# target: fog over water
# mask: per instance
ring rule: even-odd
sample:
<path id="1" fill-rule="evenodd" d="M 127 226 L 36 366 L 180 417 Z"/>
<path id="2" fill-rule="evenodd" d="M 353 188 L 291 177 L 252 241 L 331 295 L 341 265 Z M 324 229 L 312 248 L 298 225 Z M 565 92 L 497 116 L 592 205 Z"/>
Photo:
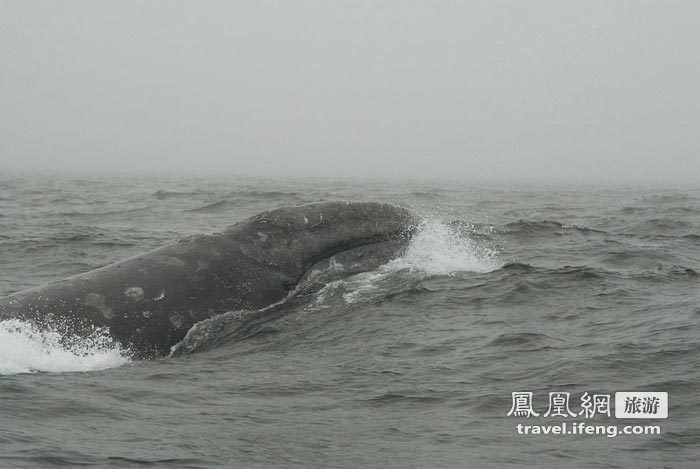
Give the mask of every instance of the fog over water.
<path id="1" fill-rule="evenodd" d="M 566 181 L 657 182 L 695 182 L 700 171 L 699 29 L 700 3 L 693 1 L 580 1 L 576 2 L 520 1 L 419 2 L 413 1 L 265 1 L 33 2 L 5 0 L 0 9 L 0 167 L 6 171 L 51 171 L 289 175 Z"/>
<path id="2" fill-rule="evenodd" d="M 555 0 L 421 1 L 0 0 L 0 467 L 416 467 L 697 467 L 700 459 L 700 287 L 700 1 Z M 601 409 L 591 416 L 583 396 L 615 396 L 619 392 L 668 392 L 668 419 L 621 419 Z M 518 425 L 548 427 L 575 422 L 601 434 L 518 434 Z M 515 415 L 513 393 L 530 393 L 534 415 Z M 570 411 L 550 414 L 553 394 L 570 396 Z M 628 425 L 657 432 L 625 434 Z"/>

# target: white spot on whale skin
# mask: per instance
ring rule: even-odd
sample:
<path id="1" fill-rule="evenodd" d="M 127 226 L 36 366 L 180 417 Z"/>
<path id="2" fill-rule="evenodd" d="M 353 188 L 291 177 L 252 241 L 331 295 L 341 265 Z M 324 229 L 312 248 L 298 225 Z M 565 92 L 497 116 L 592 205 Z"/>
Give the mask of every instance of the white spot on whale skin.
<path id="1" fill-rule="evenodd" d="M 124 295 L 128 298 L 134 301 L 140 301 L 144 299 L 145 294 L 143 289 L 139 287 L 129 287 L 124 291 Z"/>
<path id="2" fill-rule="evenodd" d="M 85 297 L 85 304 L 89 306 L 93 307 L 99 310 L 106 319 L 111 319 L 114 314 L 112 310 L 105 303 L 105 298 L 103 295 L 96 293 L 88 293 Z"/>
<path id="3" fill-rule="evenodd" d="M 183 321 L 184 319 L 182 315 L 178 313 L 177 313 L 170 316 L 169 319 L 173 326 L 178 329 L 182 327 Z"/>
<path id="4" fill-rule="evenodd" d="M 310 223 L 309 222 L 307 217 L 304 217 L 304 223 L 306 224 Z"/>
<path id="5" fill-rule="evenodd" d="M 147 319 L 150 319 L 153 315 L 154 314 L 150 311 L 147 310 L 142 312 L 142 316 Z"/>
<path id="6" fill-rule="evenodd" d="M 197 263 L 198 266 L 195 272 L 198 272 L 204 269 L 208 268 L 209 264 L 207 262 L 200 260 L 198 260 Z"/>
<path id="7" fill-rule="evenodd" d="M 265 241 L 268 239 L 269 235 L 259 231 L 258 233 L 257 233 L 260 240 L 264 242 Z"/>
<path id="8" fill-rule="evenodd" d="M 159 301 L 163 299 L 164 299 L 165 295 L 165 291 L 163 289 L 160 294 L 156 297 L 155 296 L 154 301 Z"/>

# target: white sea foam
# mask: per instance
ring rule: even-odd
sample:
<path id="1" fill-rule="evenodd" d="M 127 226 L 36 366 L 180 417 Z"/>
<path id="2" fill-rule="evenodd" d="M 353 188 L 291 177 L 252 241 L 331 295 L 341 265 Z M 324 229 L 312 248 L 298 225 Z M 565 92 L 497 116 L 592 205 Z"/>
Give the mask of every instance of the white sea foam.
<path id="1" fill-rule="evenodd" d="M 353 288 L 347 293 L 343 294 L 343 298 L 346 303 L 355 303 L 379 290 L 379 283 L 386 278 L 388 274 L 387 272 L 367 272 L 355 275 L 349 283 L 348 281 L 348 287 Z"/>
<path id="2" fill-rule="evenodd" d="M 381 285 L 395 272 L 405 270 L 426 275 L 453 275 L 460 272 L 468 272 L 487 273 L 501 268 L 503 263 L 498 257 L 498 252 L 490 247 L 476 242 L 464 232 L 460 233 L 457 228 L 436 219 L 424 219 L 411 240 L 403 256 L 389 262 L 373 272 L 361 273 L 327 285 L 318 295 L 319 301 L 324 302 L 329 294 L 342 292 L 343 300 L 347 303 L 356 303 L 372 297 L 373 293 L 382 291 Z"/>
<path id="3" fill-rule="evenodd" d="M 436 219 L 424 219 L 419 226 L 403 256 L 388 263 L 384 268 L 391 270 L 406 269 L 419 270 L 431 275 L 449 275 L 459 272 L 473 272 L 484 273 L 499 269 L 503 264 L 498 258 L 498 252 L 489 247 L 480 245 L 464 233 L 460 233 L 455 227 Z"/>
<path id="4" fill-rule="evenodd" d="M 122 365 L 130 361 L 127 353 L 113 342 L 105 330 L 97 330 L 88 337 L 72 337 L 68 340 L 55 330 L 41 330 L 29 323 L 14 319 L 0 322 L 0 375 L 39 372 L 56 372 L 89 371 L 115 367 Z"/>

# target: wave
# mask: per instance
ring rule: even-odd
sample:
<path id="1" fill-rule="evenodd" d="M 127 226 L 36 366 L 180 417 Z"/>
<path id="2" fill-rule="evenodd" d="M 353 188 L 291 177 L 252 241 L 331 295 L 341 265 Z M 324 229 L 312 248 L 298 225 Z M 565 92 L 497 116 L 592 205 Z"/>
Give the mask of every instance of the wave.
<path id="1" fill-rule="evenodd" d="M 653 206 L 646 206 L 642 207 L 636 206 L 625 206 L 617 212 L 627 215 L 639 215 L 652 212 L 658 212 L 659 207 Z M 686 206 L 673 206 L 669 207 L 664 207 L 662 211 L 666 214 L 677 214 L 681 216 L 686 216 L 689 214 L 699 213 L 700 212 L 697 208 Z"/>
<path id="2" fill-rule="evenodd" d="M 521 272 L 525 273 L 526 272 L 530 272 L 536 269 L 536 267 L 526 263 L 514 262 L 509 262 L 502 266 L 502 270 L 505 271 L 517 273 Z"/>
<path id="3" fill-rule="evenodd" d="M 626 214 L 626 215 L 639 214 L 647 212 L 654 209 L 655 208 L 649 207 L 626 206 L 618 210 L 619 213 Z"/>
<path id="4" fill-rule="evenodd" d="M 9 375 L 21 373 L 89 371 L 116 367 L 128 363 L 130 359 L 127 352 L 113 342 L 107 331 L 98 328 L 88 337 L 67 336 L 56 330 L 40 329 L 35 325 L 15 319 L 0 321 L 0 375 Z"/>
<path id="5" fill-rule="evenodd" d="M 232 197 L 263 198 L 263 199 L 285 197 L 294 197 L 300 194 L 296 192 L 266 191 L 244 190 L 236 190 L 238 191 L 227 192 L 223 194 Z M 150 195 L 161 200 L 173 198 L 194 196 L 199 195 L 211 195 L 214 193 L 200 190 L 186 191 L 159 190 Z"/>
<path id="6" fill-rule="evenodd" d="M 522 332 L 518 333 L 503 333 L 499 335 L 489 343 L 486 346 L 491 347 L 516 346 L 520 349 L 527 348 L 531 350 L 536 349 L 550 348 L 555 344 L 559 344 L 563 343 L 563 340 L 557 338 L 553 338 L 544 334 L 539 333 Z"/>
<path id="7" fill-rule="evenodd" d="M 457 227 L 437 219 L 426 218 L 421 221 L 403 256 L 387 264 L 386 269 L 393 270 L 405 269 L 421 271 L 431 275 L 449 275 L 459 272 L 470 272 L 485 273 L 500 269 L 503 265 L 498 256 L 499 252 L 493 247 L 485 243 L 478 243 L 469 236 L 461 232 Z"/>
<path id="8" fill-rule="evenodd" d="M 207 204 L 206 205 L 186 210 L 192 212 L 203 212 L 207 213 L 210 212 L 214 212 L 224 208 L 228 206 L 237 205 L 236 201 L 228 200 L 222 200 Z"/>
<path id="9" fill-rule="evenodd" d="M 568 232 L 591 233 L 596 233 L 605 234 L 605 231 L 578 225 L 569 224 L 565 224 L 555 221 L 547 220 L 537 221 L 520 220 L 506 224 L 503 227 L 507 233 L 527 236 L 547 234 L 555 234 L 560 235 Z"/>
<path id="10" fill-rule="evenodd" d="M 663 283 L 685 282 L 689 281 L 696 282 L 700 273 L 700 269 L 682 265 L 668 265 L 664 266 L 657 264 L 652 268 L 624 271 L 586 265 L 554 267 L 535 266 L 521 263 L 507 263 L 499 270 L 493 273 L 494 277 L 487 284 L 494 288 L 491 292 L 493 298 L 499 297 L 498 291 L 504 290 L 509 294 L 516 293 L 520 295 L 532 294 L 537 295 L 541 294 L 542 289 L 551 290 L 563 289 L 564 291 L 590 284 L 607 285 L 611 288 L 615 285 L 623 285 L 627 287 L 641 281 L 647 281 L 652 282 L 656 285 Z M 615 295 L 626 295 L 630 292 L 624 288 L 619 290 L 613 290 Z M 599 293 L 604 296 L 610 293 Z"/>
<path id="11" fill-rule="evenodd" d="M 414 191 L 409 194 L 409 196 L 421 199 L 436 200 L 444 197 L 445 190 L 435 189 L 432 190 Z"/>
<path id="12" fill-rule="evenodd" d="M 358 273 L 326 283 L 315 295 L 315 306 L 327 306 L 331 304 L 356 304 L 403 295 L 410 291 L 417 293 L 430 291 L 414 283 L 425 277 L 452 276 L 461 273 L 486 273 L 499 270 L 504 263 L 498 258 L 499 252 L 491 246 L 476 242 L 459 231 L 456 226 L 434 219 L 423 219 L 403 255 L 371 271 Z M 343 266 L 333 267 L 342 271 Z"/>
<path id="13" fill-rule="evenodd" d="M 665 217 L 663 218 L 656 218 L 647 220 L 639 224 L 639 231 L 650 229 L 664 230 L 685 229 L 691 228 L 693 226 L 691 224 L 685 221 L 678 219 Z"/>
<path id="14" fill-rule="evenodd" d="M 49 241 L 58 242 L 69 242 L 84 241 L 92 238 L 92 235 L 87 233 L 74 233 L 70 234 L 66 233 L 67 234 L 62 234 L 54 236 L 48 238 Z"/>
<path id="15" fill-rule="evenodd" d="M 643 201 L 651 203 L 669 203 L 681 201 L 695 201 L 698 199 L 694 196 L 686 193 L 679 192 L 677 193 L 662 193 L 652 194 L 647 196 L 641 197 Z"/>
<path id="16" fill-rule="evenodd" d="M 592 279 L 604 277 L 612 273 L 607 270 L 583 265 L 581 266 L 571 266 L 567 265 L 560 267 L 551 268 L 547 267 L 539 267 L 524 263 L 513 262 L 506 264 L 502 267 L 501 271 L 511 276 L 515 276 L 531 274 L 542 275 L 549 275 L 562 278 L 565 276 L 569 278 Z"/>
<path id="17" fill-rule="evenodd" d="M 200 191 L 175 191 L 163 190 L 159 190 L 150 195 L 158 199 L 162 200 L 179 197 L 193 196 L 203 193 Z"/>
<path id="18" fill-rule="evenodd" d="M 321 302 L 329 295 L 342 296 L 344 303 L 351 304 L 371 300 L 376 297 L 384 297 L 394 294 L 389 285 L 396 274 L 407 272 L 420 278 L 424 276 L 452 276 L 459 273 L 471 272 L 476 273 L 486 273 L 495 271 L 501 268 L 503 264 L 498 256 L 499 252 L 492 247 L 478 243 L 461 233 L 452 225 L 436 219 L 424 219 L 419 225 L 406 250 L 402 256 L 389 262 L 373 271 L 361 273 L 328 284 L 317 294 Z"/>
<path id="19" fill-rule="evenodd" d="M 261 198 L 263 199 L 287 197 L 295 197 L 299 196 L 299 192 L 292 192 L 270 191 L 253 191 L 248 190 L 244 191 L 235 191 L 231 194 L 234 196 L 253 198 Z"/>
<path id="20" fill-rule="evenodd" d="M 153 208 L 150 204 L 143 206 L 139 206 L 121 209 L 109 210 L 100 212 L 98 211 L 81 211 L 75 210 L 64 212 L 55 212 L 53 215 L 70 218 L 77 217 L 96 216 L 101 217 L 115 215 L 120 215 L 142 213 L 147 212 Z"/>
<path id="21" fill-rule="evenodd" d="M 417 389 L 404 392 L 386 392 L 371 398 L 365 400 L 366 403 L 372 405 L 392 405 L 403 404 L 413 406 L 417 404 L 436 404 L 446 401 L 449 396 L 443 395 L 448 393 L 435 391 L 428 389 Z M 423 394 L 419 394 L 422 390 Z"/>
<path id="22" fill-rule="evenodd" d="M 588 279 L 597 279 L 604 278 L 610 273 L 603 269 L 586 266 L 564 266 L 556 270 L 556 274 L 563 275 L 585 280 Z"/>
<path id="23" fill-rule="evenodd" d="M 227 206 L 238 206 L 245 202 L 253 201 L 259 203 L 269 199 L 282 199 L 287 203 L 301 202 L 302 200 L 297 192 L 258 191 L 236 191 L 226 194 L 226 199 L 224 199 L 210 203 L 187 210 L 191 212 L 207 212 L 219 210 Z"/>
<path id="24" fill-rule="evenodd" d="M 700 272 L 696 269 L 680 265 L 676 265 L 669 269 L 669 275 L 676 276 L 680 275 L 683 276 L 696 276 L 700 275 Z"/>

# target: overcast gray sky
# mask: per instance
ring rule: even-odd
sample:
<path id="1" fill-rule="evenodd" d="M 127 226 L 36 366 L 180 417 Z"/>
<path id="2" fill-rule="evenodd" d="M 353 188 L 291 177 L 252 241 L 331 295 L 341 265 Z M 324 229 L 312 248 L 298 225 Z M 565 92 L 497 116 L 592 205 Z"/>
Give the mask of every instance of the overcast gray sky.
<path id="1" fill-rule="evenodd" d="M 700 181 L 700 1 L 422 1 L 394 0 L 372 1 L 161 1 L 66 1 L 0 0 L 0 168 L 128 172 L 305 175 L 486 179 Z"/>

